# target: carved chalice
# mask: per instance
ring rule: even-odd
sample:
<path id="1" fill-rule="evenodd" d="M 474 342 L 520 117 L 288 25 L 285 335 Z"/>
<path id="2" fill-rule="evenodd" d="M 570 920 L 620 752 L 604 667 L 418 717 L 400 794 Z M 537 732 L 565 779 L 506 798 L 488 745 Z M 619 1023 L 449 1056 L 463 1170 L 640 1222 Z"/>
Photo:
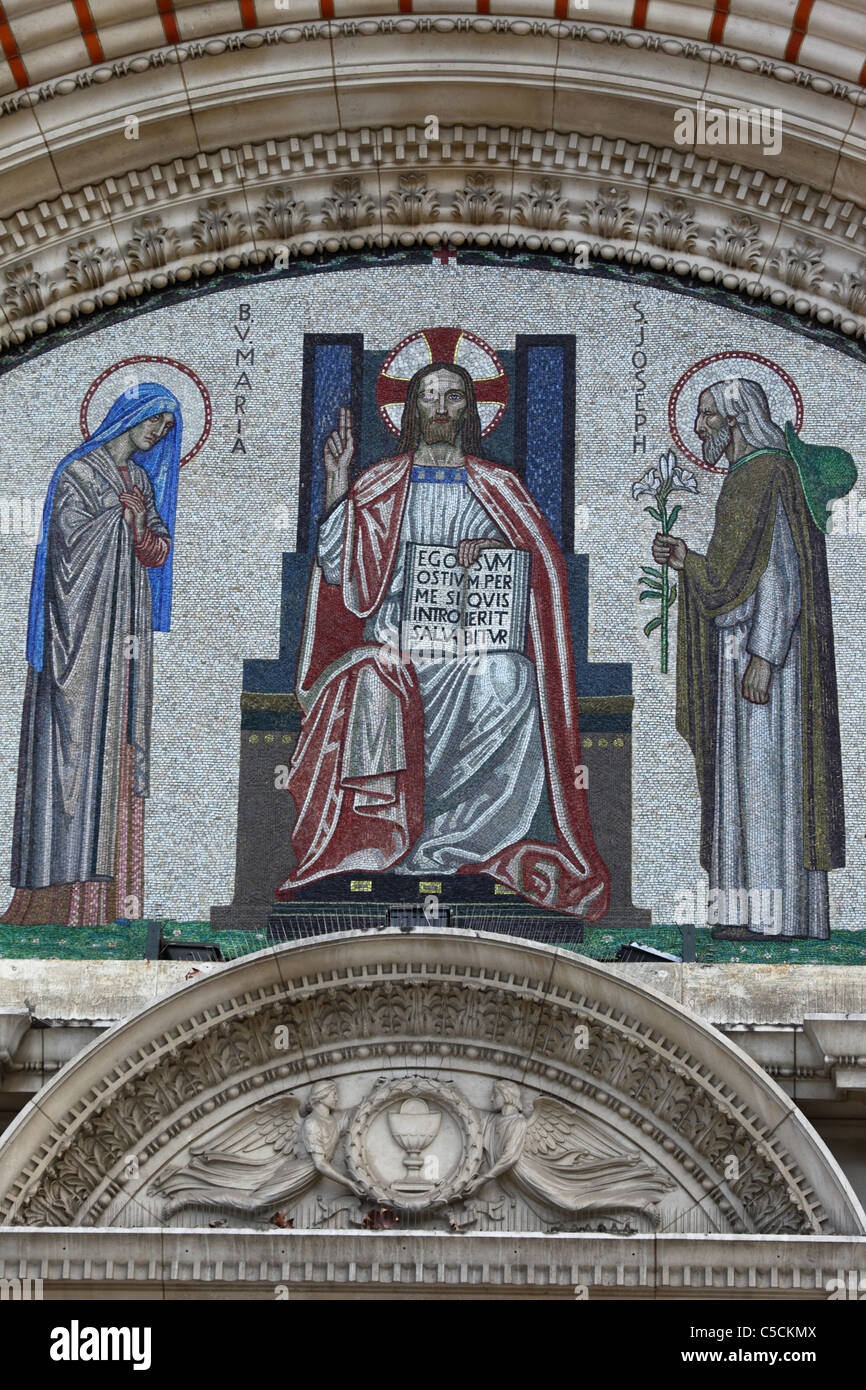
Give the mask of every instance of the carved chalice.
<path id="1" fill-rule="evenodd" d="M 390 1110 L 387 1117 L 392 1135 L 406 1155 L 404 1162 L 406 1181 L 394 1185 L 395 1190 L 408 1193 L 424 1192 L 434 1184 L 420 1176 L 423 1165 L 422 1152 L 434 1139 L 438 1133 L 442 1117 L 440 1112 L 431 1110 L 424 1098 L 410 1097 L 404 1101 L 398 1109 Z"/>

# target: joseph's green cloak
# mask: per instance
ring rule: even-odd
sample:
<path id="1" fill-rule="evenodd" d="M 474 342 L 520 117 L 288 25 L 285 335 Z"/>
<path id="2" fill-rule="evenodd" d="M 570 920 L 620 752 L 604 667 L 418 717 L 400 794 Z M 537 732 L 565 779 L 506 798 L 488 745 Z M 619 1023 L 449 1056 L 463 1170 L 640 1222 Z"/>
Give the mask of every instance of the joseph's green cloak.
<path id="1" fill-rule="evenodd" d="M 802 600 L 800 624 L 803 779 L 803 867 L 808 870 L 828 870 L 845 865 L 845 837 L 837 689 L 830 595 L 824 536 L 807 503 L 806 483 L 792 453 L 782 450 L 761 450 L 744 458 L 726 474 L 716 505 L 715 527 L 705 556 L 689 552 L 680 578 L 677 671 L 677 731 L 686 739 L 695 758 L 701 804 L 700 864 L 709 872 L 713 831 L 717 739 L 719 631 L 712 620 L 735 609 L 753 593 L 769 561 L 778 499 L 782 500 L 797 552 Z"/>

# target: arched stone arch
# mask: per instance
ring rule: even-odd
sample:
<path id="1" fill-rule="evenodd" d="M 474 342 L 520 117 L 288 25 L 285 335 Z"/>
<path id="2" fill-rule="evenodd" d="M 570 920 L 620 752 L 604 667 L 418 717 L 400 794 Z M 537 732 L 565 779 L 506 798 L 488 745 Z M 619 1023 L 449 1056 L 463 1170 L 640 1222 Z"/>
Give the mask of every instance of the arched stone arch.
<path id="1" fill-rule="evenodd" d="M 59 330 L 99 310 L 227 270 L 288 265 L 295 259 L 369 248 L 450 246 L 553 251 L 663 271 L 746 294 L 861 339 L 866 325 L 866 181 L 860 69 L 853 12 L 839 7 L 828 35 L 789 35 L 781 9 L 777 23 L 751 35 L 754 52 L 724 44 L 721 31 L 700 42 L 689 38 L 710 15 L 678 5 L 681 34 L 563 19 L 549 0 L 514 16 L 456 14 L 377 16 L 371 3 L 351 15 L 280 26 L 214 34 L 210 6 L 184 8 L 183 42 L 154 30 L 153 45 L 82 67 L 80 47 L 55 44 L 41 82 L 9 93 L 0 104 L 0 254 L 4 348 Z M 752 141 L 717 146 L 679 137 L 678 112 L 705 108 L 778 112 L 783 137 L 778 151 Z"/>
<path id="2" fill-rule="evenodd" d="M 863 1235 L 866 1219 L 837 1163 L 791 1101 L 744 1053 L 678 1005 L 611 969 L 562 950 L 497 936 L 432 928 L 407 934 L 391 930 L 332 936 L 246 957 L 180 988 L 111 1029 L 59 1073 L 6 1133 L 0 1151 L 3 1223 L 16 1226 L 144 1226 L 201 1223 L 202 1213 L 221 1212 L 220 1225 L 266 1225 L 276 1209 L 291 1212 L 297 1228 L 361 1222 L 368 1199 L 412 1210 L 414 1223 L 438 1230 L 449 1211 L 481 1230 L 639 1230 L 776 1235 Z M 408 1197 L 381 1156 L 386 1117 L 409 1097 L 411 1113 L 439 1114 L 445 1146 L 440 1202 L 429 1193 Z M 203 1163 L 259 1162 L 270 1145 L 264 1198 L 223 1204 L 200 1178 Z M 467 1190 L 495 1162 L 490 1137 L 505 1104 L 496 1084 L 518 1099 L 527 1135 L 523 1154 L 486 1185 Z M 318 1162 L 300 1115 L 331 1089 L 348 1133 Z M 542 1138 L 568 1177 L 552 1198 L 543 1149 L 531 1136 L 541 1121 L 553 1124 Z M 571 1201 L 577 1191 L 592 1197 L 593 1174 L 616 1189 L 616 1202 Z M 206 1192 L 203 1201 L 166 1199 L 166 1175 L 180 1173 L 172 1190 Z M 550 1137 L 563 1124 L 565 1141 Z"/>

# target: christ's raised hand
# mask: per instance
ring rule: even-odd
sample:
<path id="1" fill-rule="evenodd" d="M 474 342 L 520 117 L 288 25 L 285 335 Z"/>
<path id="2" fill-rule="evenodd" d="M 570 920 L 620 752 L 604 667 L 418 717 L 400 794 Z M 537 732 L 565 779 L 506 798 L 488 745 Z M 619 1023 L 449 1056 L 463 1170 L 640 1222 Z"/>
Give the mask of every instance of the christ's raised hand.
<path id="1" fill-rule="evenodd" d="M 326 480 L 326 509 L 342 499 L 349 490 L 349 471 L 355 449 L 351 411 L 346 406 L 339 409 L 338 428 L 328 436 L 323 449 L 323 462 Z"/>

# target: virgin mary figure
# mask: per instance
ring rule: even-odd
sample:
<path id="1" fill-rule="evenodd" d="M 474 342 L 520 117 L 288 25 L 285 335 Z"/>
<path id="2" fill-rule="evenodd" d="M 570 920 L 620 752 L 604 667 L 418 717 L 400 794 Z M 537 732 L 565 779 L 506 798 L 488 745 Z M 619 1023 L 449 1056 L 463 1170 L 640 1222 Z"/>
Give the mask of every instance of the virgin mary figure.
<path id="1" fill-rule="evenodd" d="M 32 579 L 27 644 L 27 662 L 10 879 L 16 893 L 1 920 L 5 924 L 92 926 L 143 914 L 143 806 L 149 791 L 149 753 L 152 695 L 152 633 L 169 629 L 172 581 L 171 548 L 181 450 L 182 421 L 179 400 L 160 384 L 143 383 L 118 398 L 94 433 L 59 462 L 49 485 Z"/>

